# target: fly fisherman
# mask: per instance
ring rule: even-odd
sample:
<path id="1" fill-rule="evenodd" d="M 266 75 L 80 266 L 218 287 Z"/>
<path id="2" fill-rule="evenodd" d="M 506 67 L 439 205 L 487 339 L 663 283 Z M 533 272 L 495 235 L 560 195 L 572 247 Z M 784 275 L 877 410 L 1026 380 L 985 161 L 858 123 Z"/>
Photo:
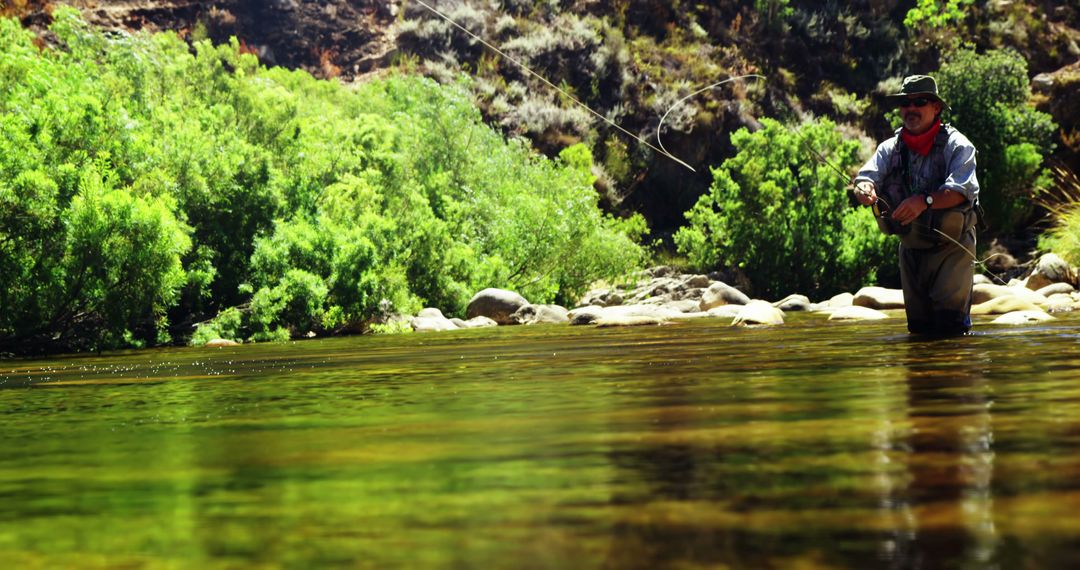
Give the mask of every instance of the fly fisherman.
<path id="1" fill-rule="evenodd" d="M 962 133 L 941 122 L 941 111 L 950 107 L 939 97 L 936 82 L 931 76 L 915 75 L 904 79 L 900 92 L 886 98 L 899 109 L 903 124 L 896 134 L 879 145 L 873 157 L 863 166 L 855 179 L 855 195 L 860 204 L 873 206 L 879 227 L 884 233 L 900 235 L 900 271 L 909 331 L 914 334 L 941 336 L 965 334 L 971 327 L 970 308 L 972 295 L 976 210 L 979 188 L 976 176 L 976 149 Z"/>

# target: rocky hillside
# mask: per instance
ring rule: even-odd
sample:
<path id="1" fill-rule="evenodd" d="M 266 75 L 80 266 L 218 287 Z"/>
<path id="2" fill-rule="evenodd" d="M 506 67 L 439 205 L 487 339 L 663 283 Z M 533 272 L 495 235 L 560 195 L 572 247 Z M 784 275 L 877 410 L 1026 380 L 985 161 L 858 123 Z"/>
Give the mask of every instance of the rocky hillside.
<path id="1" fill-rule="evenodd" d="M 653 142 L 661 115 L 673 110 L 664 126 L 663 145 L 698 169 L 695 174 L 595 118 L 512 63 L 474 41 L 417 2 L 393 0 L 63 0 L 83 10 L 89 21 L 113 29 L 174 30 L 186 38 L 225 41 L 232 37 L 267 64 L 306 69 L 316 76 L 353 80 L 398 65 L 451 82 L 463 71 L 473 78 L 471 87 L 489 119 L 509 134 L 526 136 L 542 151 L 551 155 L 573 142 L 586 141 L 597 158 L 598 185 L 610 210 L 640 210 L 659 233 L 674 229 L 712 179 L 707 167 L 719 165 L 732 152 L 727 134 L 764 116 L 791 118 L 826 115 L 868 145 L 889 130 L 879 98 L 905 74 L 935 70 L 948 47 L 966 41 L 981 49 L 1011 47 L 1026 58 L 1037 107 L 1052 114 L 1060 129 L 1054 161 L 1073 171 L 1080 170 L 1080 10 L 1070 3 L 1047 0 L 960 2 L 958 12 L 917 11 L 915 0 L 861 0 L 846 3 L 799 0 L 718 1 L 705 4 L 673 0 L 562 0 L 553 2 L 438 0 L 428 2 L 625 128 Z M 40 29 L 48 22 L 51 1 L 7 0 L 0 10 Z M 727 76 L 760 72 L 766 80 L 725 85 L 672 110 L 679 98 Z"/>

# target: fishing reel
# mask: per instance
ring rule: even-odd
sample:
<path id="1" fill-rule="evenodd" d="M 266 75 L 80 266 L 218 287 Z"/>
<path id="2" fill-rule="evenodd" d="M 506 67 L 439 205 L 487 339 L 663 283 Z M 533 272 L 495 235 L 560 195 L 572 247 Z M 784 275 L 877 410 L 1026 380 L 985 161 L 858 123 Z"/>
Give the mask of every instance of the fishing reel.
<path id="1" fill-rule="evenodd" d="M 878 200 L 871 204 L 871 209 L 880 230 L 884 233 L 890 235 L 906 235 L 911 229 L 911 225 L 903 225 L 891 218 L 889 204 L 879 197 Z"/>

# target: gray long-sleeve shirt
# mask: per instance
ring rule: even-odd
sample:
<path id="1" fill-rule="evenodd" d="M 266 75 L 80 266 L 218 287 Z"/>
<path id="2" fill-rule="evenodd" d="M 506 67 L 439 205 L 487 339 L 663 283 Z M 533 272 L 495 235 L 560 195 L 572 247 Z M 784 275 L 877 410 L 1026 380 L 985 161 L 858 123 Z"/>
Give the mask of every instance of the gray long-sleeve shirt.
<path id="1" fill-rule="evenodd" d="M 979 185 L 976 175 L 976 148 L 962 133 L 954 129 L 950 129 L 949 137 L 944 149 L 947 178 L 940 188 L 963 194 L 972 204 L 976 203 L 979 191 Z M 866 181 L 872 182 L 879 190 L 889 170 L 891 165 L 899 163 L 893 156 L 895 152 L 899 152 L 898 139 L 900 130 L 896 135 L 879 144 L 874 155 L 865 163 L 855 178 L 855 182 Z M 931 175 L 931 160 L 916 153 L 910 153 L 911 168 L 916 186 L 922 188 Z"/>

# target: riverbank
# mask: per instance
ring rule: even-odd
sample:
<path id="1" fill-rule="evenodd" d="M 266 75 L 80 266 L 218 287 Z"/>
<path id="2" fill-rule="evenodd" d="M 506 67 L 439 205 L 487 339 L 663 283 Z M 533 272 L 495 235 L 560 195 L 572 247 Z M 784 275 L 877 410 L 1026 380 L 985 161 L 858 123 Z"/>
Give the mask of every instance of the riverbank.
<path id="1" fill-rule="evenodd" d="M 484 289 L 472 298 L 466 311 L 467 320 L 445 317 L 438 308 L 426 308 L 408 320 L 409 328 L 416 332 L 435 332 L 487 326 L 549 324 L 612 326 L 660 325 L 675 320 L 706 318 L 728 319 L 733 326 L 784 324 L 784 313 L 797 312 L 821 313 L 831 320 L 873 320 L 891 318 L 885 311 L 905 308 L 902 290 L 879 287 L 866 287 L 815 302 L 805 295 L 795 293 L 774 301 L 753 299 L 737 286 L 729 285 L 721 274 L 683 274 L 665 265 L 640 272 L 632 284 L 622 287 L 595 287 L 572 309 L 550 304 L 534 304 L 515 292 L 501 289 Z M 1080 310 L 1080 294 L 1077 290 L 1077 270 L 1053 253 L 1039 258 L 1024 277 L 1005 283 L 994 283 L 984 275 L 975 275 L 972 315 L 1001 315 L 992 322 L 997 324 L 1014 325 L 1054 319 L 1052 314 Z M 730 280 L 737 280 L 739 276 L 725 276 Z"/>

